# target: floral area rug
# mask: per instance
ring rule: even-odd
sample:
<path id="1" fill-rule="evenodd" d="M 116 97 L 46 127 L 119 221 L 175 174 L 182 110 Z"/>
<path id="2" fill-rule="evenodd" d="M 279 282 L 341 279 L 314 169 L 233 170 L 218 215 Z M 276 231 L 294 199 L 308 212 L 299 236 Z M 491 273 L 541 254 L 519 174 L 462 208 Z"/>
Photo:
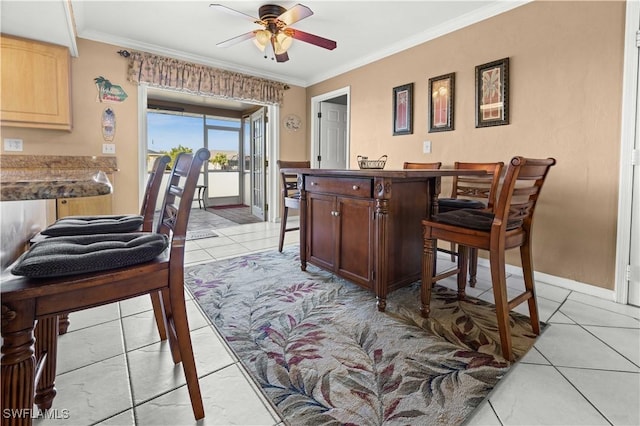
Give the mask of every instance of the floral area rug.
<path id="1" fill-rule="evenodd" d="M 439 286 L 433 289 L 431 319 L 421 318 L 419 311 L 419 282 L 388 294 L 386 313 L 378 312 L 373 293 L 311 265 L 301 272 L 297 245 L 282 252 L 264 252 L 185 268 L 185 282 L 199 304 L 242 361 L 284 420 L 292 425 L 346 424 L 351 425 L 460 425 L 486 397 L 511 366 L 501 357 L 494 305 L 472 298 L 459 302 L 454 292 Z M 533 345 L 535 338 L 526 317 L 512 312 L 511 320 L 514 351 L 518 359 Z"/>

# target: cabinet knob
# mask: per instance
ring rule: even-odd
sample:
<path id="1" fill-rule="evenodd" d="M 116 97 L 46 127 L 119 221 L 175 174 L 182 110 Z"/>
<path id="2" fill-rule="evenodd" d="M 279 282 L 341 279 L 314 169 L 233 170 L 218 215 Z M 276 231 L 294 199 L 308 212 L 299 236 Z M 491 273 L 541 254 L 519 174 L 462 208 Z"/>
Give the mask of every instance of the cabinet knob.
<path id="1" fill-rule="evenodd" d="M 357 185 L 353 185 L 352 189 L 354 190 L 358 190 L 359 188 L 359 186 Z"/>
<path id="2" fill-rule="evenodd" d="M 61 204 L 67 204 L 67 200 L 61 200 Z"/>
<path id="3" fill-rule="evenodd" d="M 317 183 L 312 181 L 311 184 L 311 186 L 316 186 L 317 184 Z"/>

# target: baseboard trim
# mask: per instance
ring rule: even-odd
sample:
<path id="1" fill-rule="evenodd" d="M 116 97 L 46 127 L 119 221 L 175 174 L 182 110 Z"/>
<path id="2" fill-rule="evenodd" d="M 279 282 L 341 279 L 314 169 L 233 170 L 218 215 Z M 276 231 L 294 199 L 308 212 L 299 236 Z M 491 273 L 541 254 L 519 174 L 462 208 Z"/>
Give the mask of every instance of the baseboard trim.
<path id="1" fill-rule="evenodd" d="M 542 282 L 572 291 L 600 298 L 608 301 L 612 301 L 618 303 L 616 299 L 616 292 L 613 290 L 606 289 L 585 283 L 536 271 L 534 271 L 535 280 Z M 505 267 L 505 271 L 510 274 L 521 276 L 523 275 L 521 267 L 507 264 Z M 478 258 L 478 264 L 482 266 L 489 267 L 489 260 L 482 258 Z"/>

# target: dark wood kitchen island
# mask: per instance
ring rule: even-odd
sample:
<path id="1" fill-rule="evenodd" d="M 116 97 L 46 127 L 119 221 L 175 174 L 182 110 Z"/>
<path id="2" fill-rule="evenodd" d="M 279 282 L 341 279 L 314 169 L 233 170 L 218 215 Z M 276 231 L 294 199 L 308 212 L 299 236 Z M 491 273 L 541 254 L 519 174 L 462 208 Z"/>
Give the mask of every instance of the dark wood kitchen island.
<path id="1" fill-rule="evenodd" d="M 441 177 L 458 175 L 480 175 L 484 172 L 447 169 L 433 170 L 377 170 L 285 169 L 287 173 L 297 173 L 301 200 L 300 223 L 300 251 L 301 267 L 304 271 L 309 263 L 336 274 L 375 293 L 379 312 L 385 310 L 387 294 L 420 279 L 423 244 L 421 220 L 437 211 Z"/>

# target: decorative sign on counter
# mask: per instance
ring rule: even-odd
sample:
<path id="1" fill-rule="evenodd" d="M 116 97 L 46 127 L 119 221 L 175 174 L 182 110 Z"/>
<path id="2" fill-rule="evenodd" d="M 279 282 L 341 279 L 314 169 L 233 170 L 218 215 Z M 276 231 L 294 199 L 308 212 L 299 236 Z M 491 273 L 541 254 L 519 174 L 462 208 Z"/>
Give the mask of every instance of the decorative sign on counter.
<path id="1" fill-rule="evenodd" d="M 119 103 L 124 101 L 128 96 L 121 86 L 113 84 L 107 79 L 102 76 L 98 76 L 100 77 L 94 78 L 95 83 L 98 90 L 98 95 L 97 100 L 100 102 L 108 102 Z"/>

